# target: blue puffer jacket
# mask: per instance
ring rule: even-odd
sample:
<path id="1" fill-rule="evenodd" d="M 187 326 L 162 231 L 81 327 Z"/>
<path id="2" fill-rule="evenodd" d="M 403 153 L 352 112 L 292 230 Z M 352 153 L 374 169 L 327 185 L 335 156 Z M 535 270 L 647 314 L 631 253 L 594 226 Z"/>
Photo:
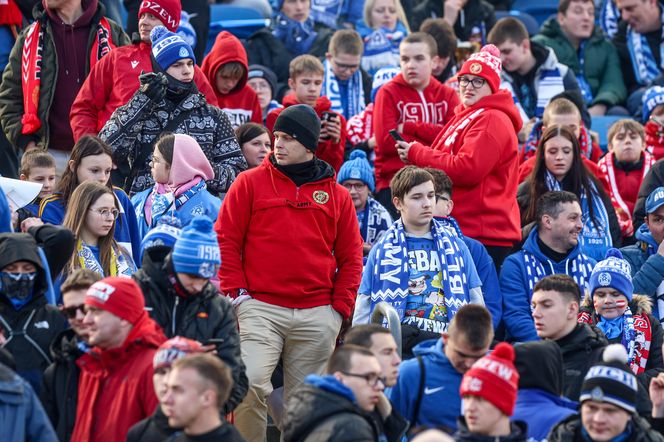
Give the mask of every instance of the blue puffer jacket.
<path id="1" fill-rule="evenodd" d="M 485 306 L 489 311 L 492 317 L 494 329 L 499 325 L 503 314 L 502 301 L 502 295 L 496 270 L 493 260 L 482 243 L 470 237 L 464 236 L 461 238 L 469 250 L 477 271 L 479 277 L 482 283 L 482 293 L 484 298 Z"/>
<path id="2" fill-rule="evenodd" d="M 646 295 L 651 298 L 653 306 L 653 315 L 659 319 L 659 315 L 657 301 L 657 289 L 664 280 L 664 257 L 657 253 L 658 246 L 651 234 L 646 224 L 642 224 L 638 229 L 636 233 L 637 243 L 620 249 L 624 259 L 628 261 L 631 267 L 631 275 L 633 279 L 634 293 Z"/>
<path id="3" fill-rule="evenodd" d="M 522 250 L 507 257 L 503 264 L 499 278 L 503 301 L 503 318 L 508 333 L 514 341 L 531 341 L 539 339 L 536 333 L 530 307 L 532 295 L 531 281 L 533 277 L 529 275 L 529 269 L 526 264 L 524 251 L 529 252 L 541 263 L 544 273 L 541 277 L 556 274 L 566 274 L 574 277 L 574 273 L 579 269 L 586 274 L 585 282 L 581 284 L 579 278 L 575 278 L 576 282 L 580 284 L 582 292 L 586 290 L 592 269 L 596 263 L 593 259 L 582 254 L 578 245 L 574 248 L 565 260 L 557 263 L 552 261 L 541 251 L 537 241 L 537 230 L 535 226 L 530 233 L 523 246 Z"/>
<path id="4" fill-rule="evenodd" d="M 578 404 L 563 397 L 557 397 L 552 394 L 540 389 L 519 389 L 516 403 L 513 415 L 510 419 L 513 421 L 523 421 L 527 423 L 528 435 L 528 442 L 534 442 L 545 441 L 550 430 L 555 425 L 576 412 Z"/>
<path id="5" fill-rule="evenodd" d="M 457 418 L 462 414 L 461 405 L 461 399 L 459 392 L 462 376 L 452 365 L 443 352 L 443 342 L 441 338 L 423 342 L 415 347 L 413 351 L 416 356 L 422 356 L 425 375 L 425 382 L 418 416 L 413 416 L 416 403 L 418 399 L 421 371 L 417 358 L 404 361 L 401 366 L 397 383 L 390 392 L 390 400 L 394 408 L 411 423 L 411 428 L 422 425 L 434 427 L 440 425 L 444 425 L 453 429 L 457 429 Z"/>

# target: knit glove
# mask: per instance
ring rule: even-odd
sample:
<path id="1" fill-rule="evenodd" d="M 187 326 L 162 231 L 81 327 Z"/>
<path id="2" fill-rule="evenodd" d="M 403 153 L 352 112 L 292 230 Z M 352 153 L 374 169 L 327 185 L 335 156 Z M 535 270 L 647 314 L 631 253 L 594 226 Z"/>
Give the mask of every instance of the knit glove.
<path id="1" fill-rule="evenodd" d="M 160 102 L 165 97 L 168 81 L 165 75 L 159 71 L 158 73 L 150 72 L 148 73 L 144 73 L 139 76 L 140 85 L 139 90 L 151 100 L 155 103 Z"/>

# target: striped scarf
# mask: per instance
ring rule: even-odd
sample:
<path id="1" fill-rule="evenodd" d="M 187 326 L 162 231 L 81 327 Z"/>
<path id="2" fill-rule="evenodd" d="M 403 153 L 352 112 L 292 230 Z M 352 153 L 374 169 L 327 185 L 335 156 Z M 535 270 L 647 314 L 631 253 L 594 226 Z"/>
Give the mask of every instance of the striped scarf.
<path id="1" fill-rule="evenodd" d="M 531 90 L 530 86 L 525 83 L 521 85 L 519 92 L 521 99 L 517 96 L 512 81 L 504 81 L 500 87 L 511 92 L 512 96 L 524 122 L 530 120 L 531 116 L 541 119 L 545 108 L 553 97 L 565 91 L 562 76 L 557 66 L 552 69 L 547 69 L 541 68 L 538 73 L 534 86 L 536 93 L 536 102 L 533 104 L 530 96 Z M 534 111 L 533 115 L 530 114 Z"/>
<path id="2" fill-rule="evenodd" d="M 591 273 L 595 263 L 582 253 L 579 253 L 575 258 L 566 260 L 565 265 L 565 274 L 571 277 L 579 286 L 583 293 L 589 289 L 589 282 Z M 529 293 L 533 293 L 534 288 L 538 281 L 545 277 L 556 273 L 550 261 L 546 261 L 549 265 L 547 269 L 542 261 L 533 253 L 523 248 L 521 252 L 526 272 L 526 276 L 529 290 Z"/>
<path id="3" fill-rule="evenodd" d="M 615 4 L 613 0 L 604 0 L 600 12 L 599 23 L 604 33 L 610 41 L 615 36 L 618 30 L 618 23 L 620 19 L 620 12 Z"/>
<path id="4" fill-rule="evenodd" d="M 102 276 L 102 277 L 113 276 L 123 276 L 130 277 L 136 270 L 135 265 L 131 259 L 123 253 L 118 255 L 114 247 L 111 248 L 111 253 L 110 274 L 107 275 L 104 271 L 102 264 L 98 261 L 90 247 L 79 239 L 76 246 L 78 262 L 79 262 L 81 268 L 89 269 Z"/>
<path id="5" fill-rule="evenodd" d="M 629 25 L 627 28 L 627 45 L 631 60 L 636 81 L 641 85 L 647 85 L 659 76 L 661 71 L 664 67 L 664 26 L 662 29 L 662 41 L 660 44 L 660 65 L 658 66 L 656 61 L 645 35 L 637 33 Z M 664 6 L 662 9 L 662 19 L 664 23 Z"/>
<path id="6" fill-rule="evenodd" d="M 325 96 L 329 98 L 331 102 L 331 110 L 341 114 L 347 119 L 362 112 L 365 107 L 365 100 L 363 87 L 361 70 L 358 68 L 348 81 L 347 99 L 348 101 L 348 112 L 344 112 L 340 91 L 339 83 L 334 73 L 329 60 L 325 59 L 323 63 L 324 67 L 324 80 L 321 92 L 321 96 Z"/>
<path id="7" fill-rule="evenodd" d="M 543 123 L 541 119 L 537 119 L 533 126 L 526 142 L 524 143 L 521 155 L 521 161 L 524 162 L 535 155 L 542 133 Z M 581 121 L 580 133 L 578 139 L 580 147 L 580 151 L 587 159 L 591 159 L 593 151 L 593 145 L 592 140 L 587 130 Z"/>

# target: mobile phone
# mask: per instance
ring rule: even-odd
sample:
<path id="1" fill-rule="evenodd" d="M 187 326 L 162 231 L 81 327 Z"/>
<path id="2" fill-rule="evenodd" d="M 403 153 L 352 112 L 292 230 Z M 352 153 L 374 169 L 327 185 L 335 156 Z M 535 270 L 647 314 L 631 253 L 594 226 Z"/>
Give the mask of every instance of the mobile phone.
<path id="1" fill-rule="evenodd" d="M 321 127 L 323 127 L 323 123 L 326 121 L 331 121 L 334 117 L 334 113 L 327 111 L 326 111 L 322 113 L 321 120 Z M 325 140 L 329 139 L 331 137 L 328 135 L 322 135 L 321 134 L 320 139 Z"/>
<path id="2" fill-rule="evenodd" d="M 224 342 L 226 341 L 222 338 L 211 338 L 207 340 L 206 340 L 204 345 L 216 345 Z"/>
<path id="3" fill-rule="evenodd" d="M 405 141 L 401 135 L 395 130 L 390 130 L 389 133 L 395 141 Z"/>

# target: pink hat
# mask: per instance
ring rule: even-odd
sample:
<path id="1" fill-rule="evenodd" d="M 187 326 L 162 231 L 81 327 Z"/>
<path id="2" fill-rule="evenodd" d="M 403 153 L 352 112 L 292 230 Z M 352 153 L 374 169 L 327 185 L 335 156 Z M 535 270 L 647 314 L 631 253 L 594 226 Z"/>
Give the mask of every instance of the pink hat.
<path id="1" fill-rule="evenodd" d="M 499 89 L 500 83 L 500 75 L 502 70 L 502 66 L 499 49 L 494 44 L 487 44 L 480 51 L 471 55 L 464 63 L 461 69 L 458 73 L 458 76 L 469 74 L 484 78 L 489 84 L 491 89 L 494 93 Z"/>

